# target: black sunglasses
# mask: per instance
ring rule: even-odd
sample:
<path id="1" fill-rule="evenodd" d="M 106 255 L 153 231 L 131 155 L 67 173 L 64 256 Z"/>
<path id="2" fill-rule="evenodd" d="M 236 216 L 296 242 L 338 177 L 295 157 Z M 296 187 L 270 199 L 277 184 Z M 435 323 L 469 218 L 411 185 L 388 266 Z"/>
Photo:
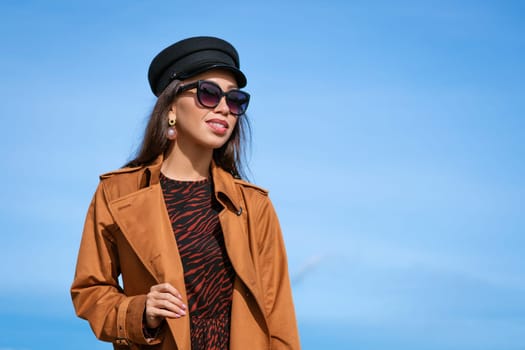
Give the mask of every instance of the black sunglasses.
<path id="1" fill-rule="evenodd" d="M 220 102 L 223 96 L 225 96 L 227 104 L 232 114 L 236 116 L 243 115 L 246 111 L 249 102 L 250 96 L 247 92 L 237 89 L 233 89 L 226 92 L 223 92 L 219 85 L 213 82 L 204 80 L 200 80 L 180 87 L 177 94 L 190 89 L 197 88 L 197 98 L 200 104 L 208 108 L 215 108 Z"/>

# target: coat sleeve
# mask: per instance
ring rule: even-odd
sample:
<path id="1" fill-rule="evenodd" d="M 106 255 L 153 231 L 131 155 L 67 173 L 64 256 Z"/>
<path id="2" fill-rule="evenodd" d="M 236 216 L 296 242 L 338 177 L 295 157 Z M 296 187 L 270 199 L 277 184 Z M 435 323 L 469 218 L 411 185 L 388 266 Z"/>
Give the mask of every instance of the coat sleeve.
<path id="1" fill-rule="evenodd" d="M 300 344 L 297 325 L 294 308 L 285 247 L 279 222 L 273 206 L 269 198 L 265 195 L 265 199 L 262 204 L 259 211 L 258 225 L 260 228 L 259 256 L 262 263 L 262 284 L 264 296 L 264 306 L 267 312 L 271 338 L 271 349 L 280 350 L 300 349 Z"/>
<path id="2" fill-rule="evenodd" d="M 74 280 L 71 287 L 71 296 L 77 315 L 82 318 L 88 320 L 93 331 L 98 339 L 121 344 L 131 343 L 152 345 L 160 342 L 160 339 L 145 339 L 143 332 L 143 326 L 142 322 L 146 299 L 146 295 L 126 296 L 118 282 L 120 271 L 118 254 L 112 232 L 116 231 L 116 226 L 109 211 L 102 183 L 98 187 L 88 210 L 79 250 Z"/>

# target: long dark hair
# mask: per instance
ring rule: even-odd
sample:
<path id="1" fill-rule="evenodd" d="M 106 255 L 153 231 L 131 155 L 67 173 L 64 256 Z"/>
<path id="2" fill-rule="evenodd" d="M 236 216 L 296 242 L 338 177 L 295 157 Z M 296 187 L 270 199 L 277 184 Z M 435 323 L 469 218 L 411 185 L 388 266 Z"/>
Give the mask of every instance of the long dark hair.
<path id="1" fill-rule="evenodd" d="M 171 141 L 167 138 L 168 122 L 168 113 L 173 102 L 181 85 L 181 81 L 173 80 L 159 96 L 155 104 L 148 120 L 141 145 L 133 159 L 126 163 L 124 167 L 132 167 L 148 165 L 152 163 L 159 155 L 164 154 L 168 151 Z M 237 116 L 238 120 L 230 138 L 223 146 L 213 151 L 213 161 L 220 167 L 234 176 L 239 178 L 245 176 L 244 162 L 246 157 L 246 147 L 250 140 L 251 136 L 251 130 L 249 122 L 246 115 Z"/>

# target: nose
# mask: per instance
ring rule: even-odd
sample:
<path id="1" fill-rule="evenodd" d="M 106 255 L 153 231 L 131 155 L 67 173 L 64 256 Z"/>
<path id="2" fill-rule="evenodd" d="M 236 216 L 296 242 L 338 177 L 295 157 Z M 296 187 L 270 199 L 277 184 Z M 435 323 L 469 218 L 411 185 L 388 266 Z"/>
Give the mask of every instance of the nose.
<path id="1" fill-rule="evenodd" d="M 227 105 L 225 96 L 222 96 L 219 102 L 219 103 L 214 109 L 215 112 L 218 113 L 225 115 L 228 115 L 230 112 L 229 106 Z"/>

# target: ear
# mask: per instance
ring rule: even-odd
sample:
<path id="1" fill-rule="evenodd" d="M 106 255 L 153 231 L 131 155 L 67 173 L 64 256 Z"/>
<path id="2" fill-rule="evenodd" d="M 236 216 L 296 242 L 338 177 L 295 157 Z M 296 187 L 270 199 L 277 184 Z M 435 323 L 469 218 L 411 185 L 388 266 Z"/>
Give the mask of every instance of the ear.
<path id="1" fill-rule="evenodd" d="M 168 117 L 170 118 L 175 116 L 176 114 L 176 107 L 175 102 L 173 102 L 170 107 L 170 109 L 168 113 Z"/>

